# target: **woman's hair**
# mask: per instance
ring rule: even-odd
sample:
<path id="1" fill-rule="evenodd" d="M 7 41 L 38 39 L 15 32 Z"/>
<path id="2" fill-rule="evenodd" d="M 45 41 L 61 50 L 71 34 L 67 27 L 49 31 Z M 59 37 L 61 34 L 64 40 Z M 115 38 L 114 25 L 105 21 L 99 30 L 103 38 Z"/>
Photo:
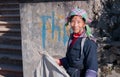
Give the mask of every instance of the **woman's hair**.
<path id="1" fill-rule="evenodd" d="M 77 15 L 73 15 L 69 18 L 68 22 L 71 22 L 74 16 L 78 16 Z M 86 22 L 85 18 L 82 18 L 84 22 Z"/>

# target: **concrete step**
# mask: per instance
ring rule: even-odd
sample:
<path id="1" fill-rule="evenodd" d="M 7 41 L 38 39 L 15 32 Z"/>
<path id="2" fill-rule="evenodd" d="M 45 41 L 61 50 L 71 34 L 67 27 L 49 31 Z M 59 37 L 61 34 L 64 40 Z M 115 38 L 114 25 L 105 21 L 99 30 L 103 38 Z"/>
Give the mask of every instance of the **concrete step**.
<path id="1" fill-rule="evenodd" d="M 15 45 L 20 45 L 21 47 L 21 37 L 19 35 L 18 37 L 14 36 L 9 36 L 3 35 L 5 36 L 0 36 L 0 44 Z"/>
<path id="2" fill-rule="evenodd" d="M 4 3 L 0 2 L 0 6 L 11 5 L 9 6 L 13 5 L 17 5 L 16 6 L 20 4 L 17 2 L 8 2 Z"/>
<path id="3" fill-rule="evenodd" d="M 20 14 L 0 14 L 0 18 L 6 17 L 10 17 L 8 18 L 13 17 L 20 17 Z"/>
<path id="4" fill-rule="evenodd" d="M 1 26 L 3 24 L 20 24 L 20 21 L 0 21 Z"/>
<path id="5" fill-rule="evenodd" d="M 0 56 L 0 64 L 6 64 L 15 65 L 22 66 L 22 55 L 12 54 L 5 54 L 1 53 Z"/>
<path id="6" fill-rule="evenodd" d="M 4 20 L 3 21 L 9 20 L 10 22 L 10 20 L 14 21 L 19 20 L 20 22 L 20 16 L 19 11 L 1 11 L 0 9 L 0 21 Z"/>
<path id="7" fill-rule="evenodd" d="M 22 55 L 22 51 L 21 50 L 11 49 L 0 49 L 0 53 L 3 54 L 11 54 Z"/>
<path id="8" fill-rule="evenodd" d="M 7 31 L 9 32 L 0 32 L 0 36 L 13 36 L 20 37 L 21 36 L 21 32 L 13 32 Z"/>
<path id="9" fill-rule="evenodd" d="M 5 70 L 12 71 L 10 70 L 20 72 L 22 71 L 22 67 L 18 66 L 20 67 L 14 65 L 13 67 L 13 65 L 1 64 L 0 65 L 0 70 Z"/>
<path id="10" fill-rule="evenodd" d="M 13 37 L 21 37 L 21 32 L 20 31 L 16 31 L 12 30 L 14 31 L 10 30 L 12 31 L 0 31 L 0 35 L 1 39 L 3 35 L 4 38 L 4 36 Z M 11 38 L 11 40 L 12 40 L 12 39 Z M 16 39 L 16 41 L 17 41 L 17 40 Z"/>
<path id="11" fill-rule="evenodd" d="M 20 66 L 10 65 L 4 64 L 0 64 L 0 75 L 7 77 L 23 77 L 22 67 Z"/>
<path id="12" fill-rule="evenodd" d="M 0 8 L 0 12 L 3 11 L 19 11 L 19 8 Z"/>
<path id="13" fill-rule="evenodd" d="M 12 21 L 17 20 L 15 21 L 20 21 L 20 18 L 18 17 L 0 17 L 0 21 L 7 21 L 5 20 L 10 21 Z"/>
<path id="14" fill-rule="evenodd" d="M 16 3 L 12 4 L 9 3 L 10 4 L 6 3 L 0 3 L 0 8 L 3 9 L 12 9 L 19 8 L 19 4 L 14 4 Z"/>
<path id="15" fill-rule="evenodd" d="M 16 26 L 15 27 L 13 26 L 0 26 L 0 36 L 2 39 L 2 36 L 13 37 L 21 37 L 21 31 L 20 27 Z"/>
<path id="16" fill-rule="evenodd" d="M 10 3 L 6 2 L 8 3 L 2 3 L 1 1 L 0 6 L 9 5 L 17 5 L 15 6 L 19 5 L 19 3 L 15 3 L 11 2 L 12 3 L 8 2 Z"/>
<path id="17" fill-rule="evenodd" d="M 21 32 L 21 29 L 9 28 L 4 28 L 0 27 L 0 32 L 7 32 L 5 31 L 14 32 Z"/>
<path id="18" fill-rule="evenodd" d="M 22 60 L 22 55 L 11 54 L 7 54 L 1 53 L 0 56 L 0 58 L 7 58 L 15 60 Z"/>
<path id="19" fill-rule="evenodd" d="M 8 49 L 17 50 L 21 50 L 21 46 L 12 45 L 0 44 L 0 50 L 3 49 Z"/>
<path id="20" fill-rule="evenodd" d="M 20 24 L 0 24 L 0 27 L 7 28 L 18 28 L 16 29 L 20 28 L 19 29 L 21 28 Z"/>
<path id="21" fill-rule="evenodd" d="M 0 39 L 0 44 L 12 45 L 19 46 L 21 45 L 21 41 L 17 40 L 11 40 L 7 39 L 9 40 L 4 39 Z"/>
<path id="22" fill-rule="evenodd" d="M 19 4 L 2 4 L 4 5 L 0 4 L 0 8 L 19 8 Z"/>
<path id="23" fill-rule="evenodd" d="M 12 57 L 8 55 L 3 55 L 1 56 L 0 54 L 0 64 L 4 64 L 15 65 L 22 66 L 22 57 L 21 59 L 17 57 L 15 58 L 16 57 Z M 21 54 L 21 56 L 22 56 L 22 55 Z"/>
<path id="24" fill-rule="evenodd" d="M 20 34 L 21 33 L 21 30 L 18 28 L 18 29 L 12 28 L 11 30 L 10 28 L 0 27 L 0 33 L 4 33 L 3 35 L 0 36 L 0 44 L 3 44 L 3 45 L 6 44 L 6 45 L 10 45 L 11 46 L 12 45 L 12 46 L 15 45 L 15 46 L 20 46 L 21 45 L 21 41 L 20 38 L 21 36 L 18 36 L 17 38 L 16 36 L 13 35 L 12 37 L 10 33 L 14 33 L 15 35 L 19 33 Z M 19 39 L 19 40 L 13 40 L 13 39 Z M 10 35 L 8 36 L 8 35 Z M 8 34 L 9 33 L 9 34 Z M 5 37 L 4 36 L 5 36 Z M 15 37 L 16 37 L 16 38 Z"/>
<path id="25" fill-rule="evenodd" d="M 18 3 L 20 1 L 18 0 L 0 0 L 0 3 Z"/>
<path id="26" fill-rule="evenodd" d="M 7 32 L 5 31 L 14 32 L 21 32 L 21 30 L 19 29 L 12 28 L 14 29 L 10 28 L 1 28 L 0 26 L 0 32 Z"/>
<path id="27" fill-rule="evenodd" d="M 0 36 L 0 39 L 11 40 L 17 41 L 21 41 L 21 37 L 19 36 L 20 37 L 12 36 L 7 36 L 3 35 L 5 36 Z"/>
<path id="28" fill-rule="evenodd" d="M 5 20 L 10 21 L 20 21 L 20 15 L 18 14 L 0 14 L 0 21 L 7 21 Z"/>
<path id="29" fill-rule="evenodd" d="M 11 40 L 7 40 L 1 39 L 0 42 L 0 44 L 13 45 L 20 46 L 21 44 L 21 42 L 19 41 Z"/>
<path id="30" fill-rule="evenodd" d="M 0 14 L 20 14 L 20 11 L 18 10 L 8 10 L 10 11 L 4 10 L 0 10 Z"/>

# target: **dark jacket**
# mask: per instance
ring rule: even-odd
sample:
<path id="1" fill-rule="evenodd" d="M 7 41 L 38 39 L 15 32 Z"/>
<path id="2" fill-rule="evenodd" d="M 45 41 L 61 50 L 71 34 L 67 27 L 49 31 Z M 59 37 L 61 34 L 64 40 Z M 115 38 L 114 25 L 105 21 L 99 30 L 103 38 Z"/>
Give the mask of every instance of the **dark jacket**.
<path id="1" fill-rule="evenodd" d="M 92 70 L 97 72 L 98 68 L 97 57 L 97 47 L 96 43 L 92 40 L 86 37 L 79 37 L 76 41 L 72 47 L 71 48 L 68 44 L 68 46 L 66 55 L 67 56 L 61 59 L 61 62 L 63 66 L 69 74 L 69 71 L 71 72 L 74 72 L 76 68 L 77 69 L 81 71 L 79 72 L 82 72 L 82 75 L 84 71 L 84 76 L 87 70 Z M 81 42 L 82 38 L 86 38 L 83 49 L 83 53 L 81 56 L 80 52 L 81 54 Z M 69 38 L 72 39 L 72 37 Z M 72 71 L 70 71 L 71 70 L 72 68 Z M 82 77 L 84 77 L 83 75 Z"/>

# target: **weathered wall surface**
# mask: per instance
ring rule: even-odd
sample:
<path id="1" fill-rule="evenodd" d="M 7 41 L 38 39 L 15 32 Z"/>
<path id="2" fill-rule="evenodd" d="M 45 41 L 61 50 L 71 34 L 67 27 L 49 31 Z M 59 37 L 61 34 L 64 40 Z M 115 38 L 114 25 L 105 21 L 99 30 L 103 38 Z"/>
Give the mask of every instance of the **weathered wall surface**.
<path id="1" fill-rule="evenodd" d="M 90 0 L 86 1 L 70 1 L 62 2 L 64 1 L 53 2 L 49 2 L 29 3 L 21 3 L 20 5 L 22 32 L 22 43 L 23 61 L 24 77 L 34 77 L 34 72 L 37 65 L 40 59 L 40 56 L 38 52 L 43 52 L 43 51 L 47 52 L 52 56 L 62 57 L 65 56 L 66 51 L 66 47 L 68 38 L 67 33 L 69 32 L 67 28 L 64 26 L 65 22 L 65 18 L 71 8 L 78 6 L 81 8 L 86 10 L 88 14 L 89 18 L 91 18 L 93 21 L 91 25 L 92 28 L 93 26 L 93 32 L 97 39 L 98 45 L 98 59 L 99 65 L 101 72 L 99 75 L 99 77 L 107 77 L 105 76 L 111 77 L 115 77 L 119 76 L 120 68 L 120 48 L 119 50 L 120 44 L 120 35 L 119 37 L 120 31 L 120 25 L 119 27 L 120 19 L 120 9 L 119 11 L 120 5 L 119 7 L 120 3 L 119 0 Z M 107 75 L 112 73 L 111 72 L 113 69 L 113 75 L 109 75 Z M 116 73 L 117 71 L 117 75 Z"/>

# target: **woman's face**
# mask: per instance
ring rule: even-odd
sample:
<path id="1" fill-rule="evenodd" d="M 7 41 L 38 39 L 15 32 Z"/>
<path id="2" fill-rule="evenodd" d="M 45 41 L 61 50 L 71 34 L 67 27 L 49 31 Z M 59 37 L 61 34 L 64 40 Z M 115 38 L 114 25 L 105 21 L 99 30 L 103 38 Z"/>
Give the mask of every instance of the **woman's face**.
<path id="1" fill-rule="evenodd" d="M 82 31 L 83 31 L 84 26 L 85 28 L 85 23 L 81 16 L 74 16 L 71 20 L 70 24 L 74 33 L 78 33 Z"/>

